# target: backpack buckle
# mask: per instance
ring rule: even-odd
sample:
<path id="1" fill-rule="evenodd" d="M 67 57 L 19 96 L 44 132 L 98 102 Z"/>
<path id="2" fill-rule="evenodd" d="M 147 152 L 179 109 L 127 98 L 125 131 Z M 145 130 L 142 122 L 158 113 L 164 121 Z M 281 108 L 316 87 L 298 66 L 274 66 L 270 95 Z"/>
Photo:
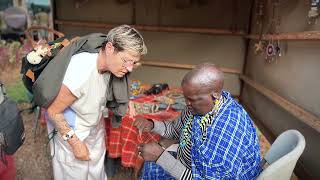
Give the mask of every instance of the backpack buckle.
<path id="1" fill-rule="evenodd" d="M 4 86 L 5 85 L 0 82 L 0 103 L 1 105 L 3 101 L 4 101 L 6 93 Z"/>
<path id="2" fill-rule="evenodd" d="M 1 131 L 0 133 L 0 146 L 5 147 L 7 146 L 4 135 Z"/>

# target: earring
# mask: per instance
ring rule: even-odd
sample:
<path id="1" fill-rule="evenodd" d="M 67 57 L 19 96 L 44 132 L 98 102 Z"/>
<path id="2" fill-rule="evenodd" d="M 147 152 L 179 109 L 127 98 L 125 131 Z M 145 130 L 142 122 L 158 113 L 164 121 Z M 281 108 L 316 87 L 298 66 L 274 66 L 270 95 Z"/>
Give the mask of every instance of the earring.
<path id="1" fill-rule="evenodd" d="M 215 105 L 219 104 L 219 100 L 217 98 L 215 101 Z"/>

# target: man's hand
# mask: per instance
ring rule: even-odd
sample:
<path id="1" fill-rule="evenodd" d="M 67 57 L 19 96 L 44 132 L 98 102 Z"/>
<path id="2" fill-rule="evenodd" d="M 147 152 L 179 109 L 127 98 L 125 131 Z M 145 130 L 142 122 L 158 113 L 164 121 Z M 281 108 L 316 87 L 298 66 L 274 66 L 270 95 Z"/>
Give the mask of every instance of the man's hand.
<path id="1" fill-rule="evenodd" d="M 68 142 L 72 148 L 73 153 L 76 159 L 86 161 L 90 160 L 89 155 L 89 151 L 87 147 L 83 142 L 78 139 L 79 138 L 75 136 L 73 137 L 72 138 L 68 140 Z"/>
<path id="2" fill-rule="evenodd" d="M 133 101 L 129 101 L 129 106 L 128 104 L 129 108 L 128 109 L 129 117 L 132 118 L 135 116 L 136 116 L 136 112 L 134 106 L 134 102 Z"/>
<path id="3" fill-rule="evenodd" d="M 173 139 L 167 139 L 162 137 L 159 142 L 159 144 L 163 147 L 167 149 L 167 148 L 173 144 L 176 144 L 180 141 Z"/>
<path id="4" fill-rule="evenodd" d="M 139 132 L 140 135 L 143 132 L 150 132 L 154 127 L 154 122 L 153 124 L 152 120 L 140 119 L 136 119 L 133 123 L 134 126 L 138 128 Z"/>
<path id="5" fill-rule="evenodd" d="M 150 161 L 156 161 L 163 152 L 164 151 L 161 146 L 156 143 L 157 142 L 154 142 L 146 144 L 141 144 L 138 146 L 138 150 L 139 154 L 140 155 L 145 159 L 143 160 Z"/>

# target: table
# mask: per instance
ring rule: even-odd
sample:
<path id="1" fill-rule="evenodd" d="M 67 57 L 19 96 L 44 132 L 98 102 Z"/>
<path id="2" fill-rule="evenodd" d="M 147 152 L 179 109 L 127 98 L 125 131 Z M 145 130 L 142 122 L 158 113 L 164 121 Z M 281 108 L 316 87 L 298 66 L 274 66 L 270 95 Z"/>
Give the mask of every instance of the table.
<path id="1" fill-rule="evenodd" d="M 108 157 L 113 158 L 121 158 L 121 164 L 125 167 L 133 167 L 136 173 L 141 167 L 143 163 L 143 159 L 140 155 L 139 157 L 138 154 L 137 146 L 142 143 L 147 143 L 160 140 L 160 136 L 153 133 L 149 133 L 145 132 L 140 135 L 139 136 L 137 128 L 133 126 L 133 123 L 136 118 L 140 118 L 151 119 L 161 121 L 168 120 L 172 120 L 176 118 L 180 115 L 180 112 L 169 109 L 166 110 L 163 110 L 156 113 L 143 114 L 139 114 L 133 118 L 131 118 L 127 115 L 123 118 L 121 124 L 119 128 L 112 128 L 110 124 L 110 120 L 106 118 L 106 130 L 107 134 L 106 139 L 106 144 L 108 153 Z M 140 103 L 149 102 L 153 102 L 155 98 L 160 96 L 163 94 L 160 94 L 156 96 L 143 96 L 132 101 Z"/>

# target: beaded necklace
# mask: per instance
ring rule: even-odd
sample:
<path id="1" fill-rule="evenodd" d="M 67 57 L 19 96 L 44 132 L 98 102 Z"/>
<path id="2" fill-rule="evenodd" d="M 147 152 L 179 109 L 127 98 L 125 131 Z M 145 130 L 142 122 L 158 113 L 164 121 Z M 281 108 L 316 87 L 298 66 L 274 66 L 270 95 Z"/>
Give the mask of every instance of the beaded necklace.
<path id="1" fill-rule="evenodd" d="M 179 145 L 182 147 L 185 147 L 186 145 L 190 140 L 191 125 L 194 119 L 194 115 L 191 114 L 186 123 L 182 129 L 182 134 L 180 137 L 180 141 Z M 219 110 L 222 104 L 223 100 L 222 95 L 220 98 L 215 100 L 214 106 L 212 110 L 213 111 L 211 111 L 201 118 L 200 125 L 200 126 L 203 132 L 205 129 L 206 122 L 208 122 L 208 118 L 211 116 L 215 116 Z"/>

